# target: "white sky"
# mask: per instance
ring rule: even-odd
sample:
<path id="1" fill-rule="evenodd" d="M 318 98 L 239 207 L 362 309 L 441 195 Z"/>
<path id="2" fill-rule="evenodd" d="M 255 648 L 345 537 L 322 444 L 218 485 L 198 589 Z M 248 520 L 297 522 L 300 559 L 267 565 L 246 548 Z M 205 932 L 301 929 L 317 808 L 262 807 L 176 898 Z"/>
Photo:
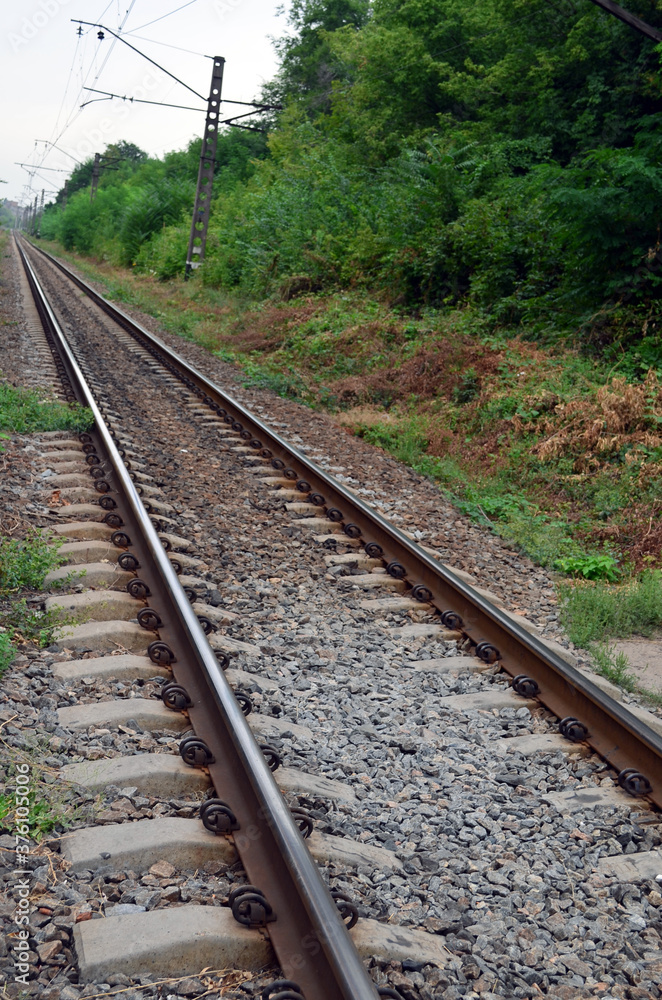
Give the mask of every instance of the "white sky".
<path id="1" fill-rule="evenodd" d="M 286 34 L 286 17 L 275 14 L 280 0 L 192 0 L 186 8 L 165 17 L 185 4 L 187 0 L 19 0 L 2 2 L 0 49 L 0 91 L 4 96 L 0 157 L 0 196 L 25 204 L 43 189 L 61 188 L 68 173 L 44 168 L 65 168 L 69 172 L 76 164 L 68 155 L 34 140 L 49 140 L 80 161 L 120 139 L 133 142 L 153 156 L 185 147 L 190 139 L 202 133 L 204 113 L 106 99 L 78 110 L 83 101 L 103 96 L 82 91 L 83 85 L 117 94 L 204 108 L 209 91 L 212 63 L 204 55 L 226 57 L 222 96 L 248 102 L 258 97 L 261 84 L 274 76 L 277 64 L 270 37 Z M 125 21 L 122 36 L 205 97 L 201 100 L 109 34 L 99 42 L 96 28 L 83 27 L 84 34 L 79 39 L 73 18 L 102 23 L 115 32 Z M 221 110 L 223 118 L 249 110 L 223 103 Z M 13 161 L 39 165 L 43 168 L 33 177 Z M 156 42 L 198 53 L 191 54 Z"/>

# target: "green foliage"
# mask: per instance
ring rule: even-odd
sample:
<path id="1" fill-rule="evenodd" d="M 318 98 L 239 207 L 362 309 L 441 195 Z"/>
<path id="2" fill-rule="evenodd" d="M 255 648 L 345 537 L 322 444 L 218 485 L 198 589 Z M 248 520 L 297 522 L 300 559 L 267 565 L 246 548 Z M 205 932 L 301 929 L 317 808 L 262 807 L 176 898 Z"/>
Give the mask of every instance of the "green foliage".
<path id="1" fill-rule="evenodd" d="M 662 257 L 658 252 L 662 186 L 659 57 L 652 42 L 592 5 L 559 5 L 533 0 L 524 8 L 502 0 L 352 0 L 295 0 L 289 11 L 289 33 L 276 43 L 282 64 L 277 78 L 265 87 L 264 98 L 285 103 L 285 111 L 265 117 L 273 128 L 267 145 L 257 134 L 233 129 L 220 135 L 204 283 L 257 298 L 281 292 L 296 275 L 310 289 L 363 286 L 386 290 L 391 300 L 409 307 L 471 303 L 493 327 L 527 328 L 527 335 L 550 338 L 616 313 L 623 330 L 635 309 L 657 303 L 662 294 Z M 117 171 L 104 171 L 94 205 L 88 201 L 90 162 L 74 170 L 66 212 L 56 204 L 44 214 L 43 233 L 75 249 L 167 279 L 182 271 L 200 144 L 196 139 L 185 149 L 154 161 L 124 142 L 108 148 L 108 155 L 124 155 Z M 654 25 L 660 17 L 650 0 L 633 0 L 635 11 Z M 640 318 L 655 340 L 656 308 Z M 644 364 L 647 351 L 622 363 Z"/>
<path id="2" fill-rule="evenodd" d="M 369 9 L 367 0 L 293 0 L 288 12 L 288 22 L 293 32 L 277 41 L 276 45 L 280 58 L 281 66 L 277 79 L 267 86 L 265 95 L 268 100 L 281 102 L 290 99 L 305 96 L 312 109 L 327 108 L 333 82 L 338 80 L 342 73 L 342 65 L 334 52 L 329 37 L 330 33 L 348 27 L 355 30 L 366 23 Z"/>
<path id="3" fill-rule="evenodd" d="M 0 629 L 0 678 L 4 674 L 11 663 L 15 655 L 15 649 L 12 643 L 10 634 Z"/>
<path id="4" fill-rule="evenodd" d="M 615 345 L 609 356 L 617 358 L 616 369 L 630 381 L 637 381 L 643 379 L 651 368 L 658 372 L 658 377 L 662 378 L 662 341 L 659 337 L 645 336 L 623 350 L 621 345 Z"/>
<path id="5" fill-rule="evenodd" d="M 581 577 L 590 581 L 605 580 L 612 583 L 618 580 L 621 575 L 617 560 L 609 554 L 587 554 L 583 555 L 562 557 L 554 561 L 554 568 L 566 574 Z"/>
<path id="6" fill-rule="evenodd" d="M 205 282 L 259 296 L 270 293 L 289 275 L 307 275 L 314 286 L 363 282 L 384 287 L 407 302 L 445 303 L 469 297 L 498 323 L 572 324 L 587 310 L 632 286 L 632 272 L 656 244 L 661 176 L 655 99 L 657 59 L 652 45 L 594 8 L 563 10 L 538 0 L 524 17 L 513 17 L 512 5 L 496 0 L 447 0 L 374 3 L 370 17 L 365 6 L 345 0 L 321 6 L 317 0 L 297 0 L 289 19 L 294 32 L 280 42 L 281 72 L 274 89 L 291 102 L 270 142 L 271 157 L 249 182 L 216 202 Z M 648 266 L 635 281 L 637 297 L 657 294 L 658 278 Z"/>
<path id="7" fill-rule="evenodd" d="M 308 396 L 307 388 L 301 377 L 290 369 L 290 373 L 271 371 L 256 363 L 248 361 L 243 367 L 243 375 L 240 380 L 243 385 L 268 389 L 285 398 L 294 399 L 304 401 Z"/>
<path id="8" fill-rule="evenodd" d="M 157 233 L 163 230 L 167 225 L 178 222 L 183 212 L 191 203 L 193 196 L 193 184 L 182 185 L 180 181 L 162 178 L 159 182 L 139 189 L 123 213 L 122 223 L 117 236 L 119 247 L 119 264 L 130 265 L 136 263 L 142 247 Z"/>
<path id="9" fill-rule="evenodd" d="M 0 536 L 0 598 L 13 595 L 22 590 L 41 590 L 46 573 L 61 562 L 58 552 L 59 544 L 50 544 L 38 531 L 23 540 Z M 55 615 L 29 607 L 23 598 L 17 601 L 13 600 L 6 611 L 0 614 L 0 677 L 12 661 L 16 653 L 16 644 L 25 641 L 35 641 L 42 645 L 47 645 L 53 630 L 60 622 Z"/>
<path id="10" fill-rule="evenodd" d="M 66 191 L 68 197 L 81 190 L 87 187 L 91 184 L 94 161 L 93 157 L 77 165 L 69 176 Z M 59 205 L 64 201 L 65 193 L 65 189 L 63 188 L 57 193 L 54 204 Z M 43 219 L 42 221 L 42 230 L 43 228 Z"/>
<path id="11" fill-rule="evenodd" d="M 499 520 L 508 518 L 530 509 L 531 505 L 521 496 L 509 492 L 501 493 L 492 492 L 488 489 L 478 487 L 468 484 L 465 489 L 463 498 L 457 500 L 458 509 L 475 520 L 482 520 L 491 523 L 493 519 Z"/>
<path id="12" fill-rule="evenodd" d="M 45 575 L 55 566 L 59 565 L 58 544 L 52 544 L 38 531 L 24 539 L 18 539 L 0 536 L 0 596 L 24 589 L 38 590 L 42 587 Z"/>
<path id="13" fill-rule="evenodd" d="M 424 432 L 412 421 L 403 426 L 399 424 L 391 426 L 383 424 L 376 424 L 359 429 L 360 436 L 370 443 L 385 450 L 397 457 L 399 461 L 418 471 L 422 471 L 421 464 L 426 458 L 427 438 Z"/>
<path id="14" fill-rule="evenodd" d="M 611 294 L 639 298 L 657 298 L 662 290 L 662 276 L 657 269 L 645 265 L 650 255 L 654 254 L 659 237 L 657 206 L 662 192 L 659 141 L 651 142 L 647 132 L 636 136 L 634 150 L 597 149 L 586 154 L 567 167 L 553 166 L 538 169 L 534 180 L 549 193 L 545 210 L 552 237 L 563 256 L 565 292 L 580 295 L 589 302 L 597 302 Z M 662 117 L 657 116 L 658 129 Z"/>
<path id="15" fill-rule="evenodd" d="M 103 155 L 105 160 L 109 163 L 113 161 L 125 161 L 131 163 L 143 163 L 147 158 L 147 154 L 136 145 L 125 140 L 119 140 L 118 142 L 108 145 L 105 150 Z"/>
<path id="16" fill-rule="evenodd" d="M 0 202 L 0 226 L 4 227 L 15 228 L 18 222 L 17 213 L 6 204 L 4 200 Z"/>
<path id="17" fill-rule="evenodd" d="M 69 824 L 63 821 L 63 817 L 58 810 L 53 808 L 53 802 L 51 796 L 38 798 L 33 795 L 30 802 L 27 820 L 32 836 L 37 843 L 46 835 L 54 831 L 57 827 L 66 828 Z M 2 803 L 0 799 L 0 822 L 3 812 Z"/>
<path id="18" fill-rule="evenodd" d="M 190 226 L 183 223 L 177 226 L 172 225 L 155 235 L 141 246 L 135 257 L 136 270 L 140 272 L 155 275 L 161 282 L 173 278 L 182 272 L 183 263 L 186 259 L 189 236 Z"/>
<path id="19" fill-rule="evenodd" d="M 571 527 L 565 520 L 538 513 L 530 506 L 520 512 L 514 512 L 509 515 L 508 519 L 498 524 L 496 529 L 501 536 L 512 542 L 536 563 L 544 567 L 551 567 L 561 554 L 576 550 L 578 543 L 573 537 Z"/>
<path id="20" fill-rule="evenodd" d="M 5 382 L 0 382 L 0 431 L 7 431 L 17 433 L 29 433 L 41 431 L 64 430 L 84 431 L 92 425 L 93 421 L 91 413 L 88 409 L 77 404 L 64 404 L 54 400 L 43 398 L 43 394 L 33 390 L 27 390 Z"/>
<path id="21" fill-rule="evenodd" d="M 455 388 L 453 392 L 453 402 L 459 405 L 463 405 L 472 401 L 480 393 L 480 382 L 476 374 L 475 370 L 471 368 L 462 373 L 459 384 Z"/>
<path id="22" fill-rule="evenodd" d="M 634 634 L 648 636 L 662 624 L 662 577 L 659 571 L 645 572 L 640 578 L 621 586 L 613 586 L 603 581 L 570 585 L 562 584 L 559 588 L 560 605 L 563 623 L 571 640 L 580 647 L 587 648 L 592 643 L 603 642 L 608 638 L 624 638 Z"/>

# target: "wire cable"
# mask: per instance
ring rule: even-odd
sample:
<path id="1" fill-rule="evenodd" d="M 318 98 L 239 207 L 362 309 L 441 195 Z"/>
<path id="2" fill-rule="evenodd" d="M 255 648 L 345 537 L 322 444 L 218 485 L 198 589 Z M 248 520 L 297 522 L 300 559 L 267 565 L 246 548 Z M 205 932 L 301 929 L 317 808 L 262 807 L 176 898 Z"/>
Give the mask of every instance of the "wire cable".
<path id="1" fill-rule="evenodd" d="M 201 94 L 185 83 L 164 67 L 132 45 L 123 37 L 102 24 L 82 21 L 78 19 L 74 19 L 76 23 L 90 25 L 107 31 L 124 44 L 135 52 L 154 65 L 168 76 L 183 86 L 201 100 L 207 100 Z"/>
<path id="2" fill-rule="evenodd" d="M 199 57 L 210 59 L 215 57 L 206 54 L 197 52 L 171 44 L 140 36 L 135 35 L 134 32 L 125 32 L 124 36 L 128 35 L 133 39 L 147 42 L 151 44 L 159 45 Z"/>
<path id="3" fill-rule="evenodd" d="M 118 39 L 115 35 L 111 44 L 101 65 L 98 69 L 92 82 L 94 84 L 98 82 L 99 77 L 103 71 L 110 57 Z M 80 98 L 85 85 L 93 69 L 94 62 L 100 48 L 101 40 L 99 40 L 92 62 L 85 75 L 81 80 L 81 84 L 79 92 L 76 99 L 76 105 Z M 57 137 L 58 142 L 66 130 L 71 126 L 81 113 L 80 107 L 75 106 L 69 116 L 69 119 L 62 130 Z M 119 27 L 120 32 L 121 31 L 130 15 L 132 10 L 135 5 L 136 0 L 132 1 Z M 104 14 L 112 5 L 112 0 L 105 9 Z"/>
<path id="4" fill-rule="evenodd" d="M 126 34 L 133 34 L 133 33 L 165 19 L 197 2 L 197 0 L 187 0 L 189 1 L 174 10 L 140 26 L 130 32 Z"/>
<path id="5" fill-rule="evenodd" d="M 76 45 L 73 56 L 72 61 L 63 95 L 53 128 L 52 133 L 56 132 L 58 127 L 65 103 L 73 75 L 79 47 L 80 39 L 78 39 Z"/>
<path id="6" fill-rule="evenodd" d="M 118 39 L 116 35 L 114 35 L 114 39 L 109 48 L 105 58 L 93 81 L 94 85 L 98 80 L 100 75 L 107 63 Z M 121 32 L 129 17 L 134 6 L 135 6 L 136 0 L 131 0 L 131 4 L 127 11 L 123 20 L 118 29 L 118 32 Z"/>
<path id="7" fill-rule="evenodd" d="M 160 101 L 155 101 L 114 94 L 114 93 L 97 90 L 93 88 L 84 88 L 90 90 L 96 93 L 106 94 L 104 98 L 91 99 L 80 106 L 83 107 L 100 100 L 118 99 L 130 103 L 137 103 L 162 106 L 184 110 L 198 111 L 202 113 L 206 112 L 204 108 L 196 108 L 189 106 L 183 106 Z"/>
<path id="8" fill-rule="evenodd" d="M 50 145 L 55 145 L 74 123 L 82 112 L 78 105 L 86 83 L 94 68 L 101 41 L 99 40 L 89 67 L 83 76 L 83 55 L 81 50 L 80 77 L 80 86 L 73 106 L 62 128 L 52 141 Z M 101 66 L 96 73 L 92 83 L 96 83 L 107 62 L 114 47 L 116 39 L 114 39 Z M 120 26 L 120 31 L 126 22 L 137 0 L 132 0 L 129 8 L 126 12 Z M 110 0 L 102 12 L 101 17 L 108 11 L 113 4 L 113 0 Z M 52 134 L 57 130 L 57 123 Z M 83 32 L 79 37 L 79 43 Z"/>

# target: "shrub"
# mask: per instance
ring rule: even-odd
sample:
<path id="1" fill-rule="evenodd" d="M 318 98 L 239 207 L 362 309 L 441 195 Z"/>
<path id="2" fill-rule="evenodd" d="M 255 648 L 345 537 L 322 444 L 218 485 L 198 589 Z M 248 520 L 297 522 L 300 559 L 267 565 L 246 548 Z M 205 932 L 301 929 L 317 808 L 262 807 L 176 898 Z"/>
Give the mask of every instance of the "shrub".
<path id="1" fill-rule="evenodd" d="M 554 568 L 569 575 L 578 576 L 591 581 L 604 580 L 614 583 L 621 575 L 616 559 L 612 555 L 605 554 L 586 555 L 565 557 L 554 560 Z"/>

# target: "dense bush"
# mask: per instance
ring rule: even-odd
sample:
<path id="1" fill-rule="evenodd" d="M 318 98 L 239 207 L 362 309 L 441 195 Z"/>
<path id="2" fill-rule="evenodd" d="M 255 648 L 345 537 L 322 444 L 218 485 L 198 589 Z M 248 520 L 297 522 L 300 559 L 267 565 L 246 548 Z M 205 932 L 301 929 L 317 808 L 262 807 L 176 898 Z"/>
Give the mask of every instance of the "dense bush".
<path id="1" fill-rule="evenodd" d="M 140 266 L 167 279 L 183 269 L 200 154 L 200 140 L 193 140 L 186 150 L 166 154 L 163 161 L 148 158 L 142 151 L 124 142 L 109 147 L 105 155 L 123 157 L 113 170 L 102 170 L 95 200 L 90 200 L 91 160 L 75 170 L 70 187 L 73 192 L 64 210 L 60 196 L 46 210 L 42 224 L 42 237 L 58 240 L 68 249 L 104 258 L 121 265 L 132 266 L 140 259 Z M 219 138 L 215 190 L 222 191 L 248 178 L 253 170 L 253 159 L 264 153 L 265 144 L 262 135 L 232 133 Z M 156 234 L 163 238 L 164 246 L 150 247 Z M 186 239 L 177 239 L 186 219 Z M 176 265 L 172 249 L 175 244 L 180 255 Z M 174 236 L 168 229 L 174 226 Z"/>

